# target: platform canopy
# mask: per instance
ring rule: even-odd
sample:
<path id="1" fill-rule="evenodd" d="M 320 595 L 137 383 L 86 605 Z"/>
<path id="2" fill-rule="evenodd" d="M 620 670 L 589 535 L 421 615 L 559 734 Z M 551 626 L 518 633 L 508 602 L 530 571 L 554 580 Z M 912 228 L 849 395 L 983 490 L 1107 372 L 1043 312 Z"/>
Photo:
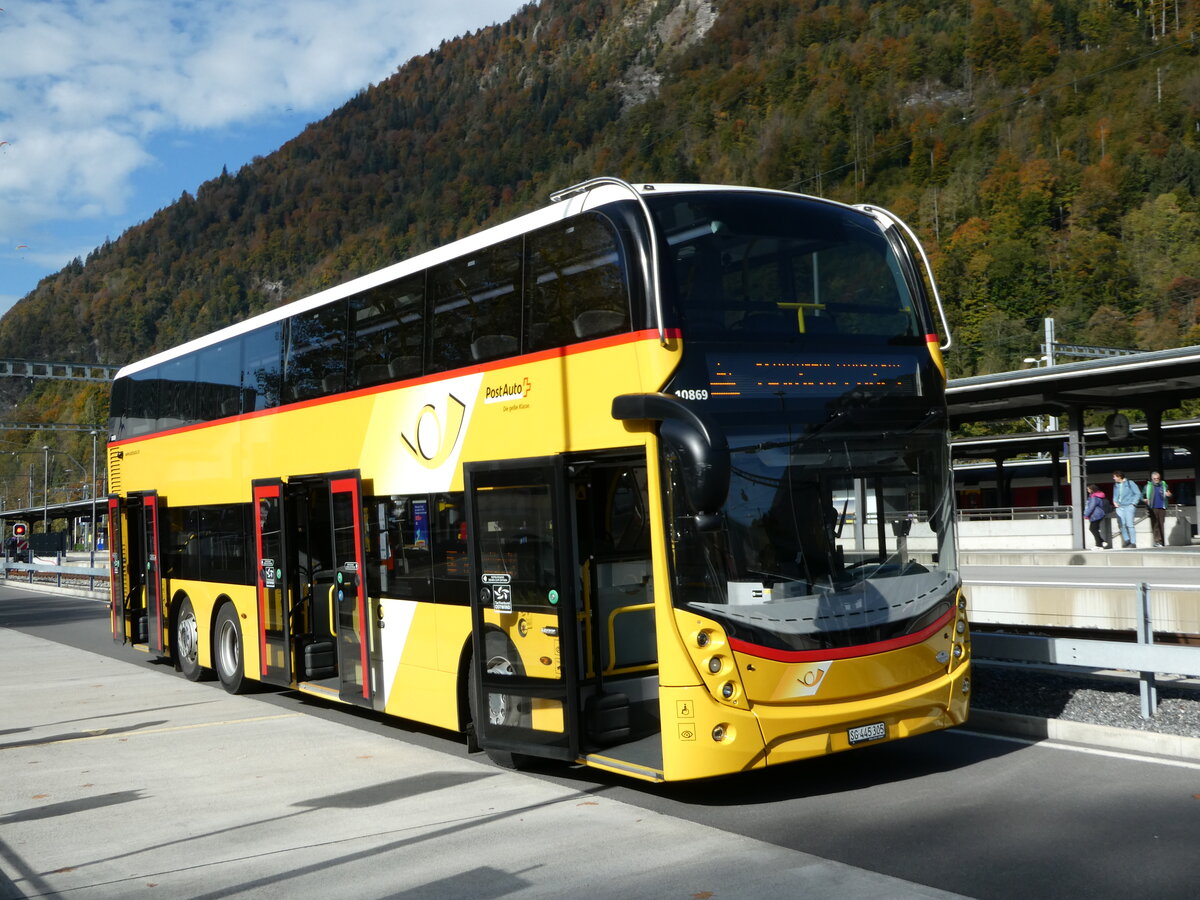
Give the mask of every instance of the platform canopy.
<path id="1" fill-rule="evenodd" d="M 1161 416 L 1162 411 L 1178 407 L 1183 399 L 1200 397 L 1200 345 L 1183 348 L 1150 352 L 950 380 L 947 395 L 952 425 L 1040 414 L 1062 415 L 1074 410 L 1101 410 L 1138 409 Z"/>
<path id="2" fill-rule="evenodd" d="M 954 442 L 954 456 L 992 457 L 1001 471 L 1004 459 L 1028 452 L 1051 452 L 1057 468 L 1061 448 L 1066 445 L 1065 455 L 1071 474 L 1071 498 L 1074 509 L 1075 548 L 1084 547 L 1082 510 L 1087 447 L 1147 445 L 1152 468 L 1163 469 L 1164 443 L 1187 447 L 1195 460 L 1200 459 L 1196 422 L 1181 423 L 1179 429 L 1162 423 L 1163 412 L 1179 407 L 1184 400 L 1200 397 L 1200 345 L 950 380 L 946 391 L 951 425 L 1049 414 L 1066 418 L 1066 429 L 1019 436 L 995 436 Z M 1084 412 L 1108 410 L 1104 429 L 1085 431 Z M 1144 423 L 1129 422 L 1121 410 L 1141 410 Z M 1194 514 L 1200 519 L 1200 497 Z"/>

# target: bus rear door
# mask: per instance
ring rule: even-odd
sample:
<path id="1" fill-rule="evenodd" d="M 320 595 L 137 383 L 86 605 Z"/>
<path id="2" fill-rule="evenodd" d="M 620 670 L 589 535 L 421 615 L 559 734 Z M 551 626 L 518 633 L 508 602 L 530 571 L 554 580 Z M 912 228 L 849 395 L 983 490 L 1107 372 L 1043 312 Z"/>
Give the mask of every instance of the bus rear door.
<path id="1" fill-rule="evenodd" d="M 485 750 L 569 760 L 579 757 L 579 703 L 576 652 L 576 593 L 572 562 L 573 530 L 566 500 L 562 459 L 540 459 L 466 464 L 465 469 L 473 631 L 472 676 L 473 715 L 477 740 Z"/>
<path id="2" fill-rule="evenodd" d="M 110 593 L 112 608 L 111 623 L 114 641 L 146 645 L 151 652 L 163 653 L 165 649 L 163 619 L 160 525 L 161 500 L 155 492 L 141 492 L 123 500 L 115 496 L 109 498 L 110 526 L 110 553 L 112 572 Z"/>
<path id="3" fill-rule="evenodd" d="M 112 634 L 114 641 L 123 644 L 129 641 L 131 632 L 128 623 L 130 618 L 126 599 L 130 596 L 129 570 L 124 557 L 126 542 L 124 538 L 126 523 L 125 506 L 118 495 L 110 495 L 108 499 L 109 527 L 110 589 L 110 614 Z"/>

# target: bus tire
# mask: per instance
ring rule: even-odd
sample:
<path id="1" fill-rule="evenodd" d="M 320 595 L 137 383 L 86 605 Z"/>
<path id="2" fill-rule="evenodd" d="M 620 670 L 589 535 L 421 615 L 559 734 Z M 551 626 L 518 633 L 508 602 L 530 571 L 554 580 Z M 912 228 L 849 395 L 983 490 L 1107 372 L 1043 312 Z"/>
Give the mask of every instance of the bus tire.
<path id="1" fill-rule="evenodd" d="M 202 679 L 206 673 L 204 668 L 199 664 L 199 630 L 194 610 L 189 598 L 185 597 L 180 602 L 175 621 L 173 649 L 173 656 L 178 668 L 187 679 L 194 682 Z"/>
<path id="2" fill-rule="evenodd" d="M 242 693 L 246 685 L 242 636 L 235 608 L 232 603 L 226 603 L 219 612 L 214 627 L 213 658 L 218 677 L 225 690 L 232 695 Z"/>

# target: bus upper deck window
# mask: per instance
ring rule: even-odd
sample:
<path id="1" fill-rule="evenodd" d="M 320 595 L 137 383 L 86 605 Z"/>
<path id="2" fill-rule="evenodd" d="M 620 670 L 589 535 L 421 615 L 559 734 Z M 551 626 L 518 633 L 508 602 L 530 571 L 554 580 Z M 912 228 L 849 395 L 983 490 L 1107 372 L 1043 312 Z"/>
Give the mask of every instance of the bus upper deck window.
<path id="1" fill-rule="evenodd" d="M 630 328 L 628 282 L 619 241 L 610 224 L 598 215 L 590 215 L 555 224 L 532 235 L 528 240 L 529 266 L 526 350 L 535 350 L 564 345 L 626 331 Z"/>

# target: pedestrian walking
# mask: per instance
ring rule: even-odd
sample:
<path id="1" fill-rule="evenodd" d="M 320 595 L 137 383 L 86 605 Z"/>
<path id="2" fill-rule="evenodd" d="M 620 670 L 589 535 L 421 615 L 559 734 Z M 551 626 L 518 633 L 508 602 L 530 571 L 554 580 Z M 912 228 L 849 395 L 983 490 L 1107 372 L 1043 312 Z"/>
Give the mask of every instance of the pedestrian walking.
<path id="1" fill-rule="evenodd" d="M 1101 524 L 1104 520 L 1108 511 L 1108 502 L 1104 493 L 1094 484 L 1088 484 L 1089 496 L 1085 507 L 1084 514 L 1095 542 L 1094 550 L 1111 549 L 1111 544 L 1106 543 L 1101 532 Z"/>
<path id="2" fill-rule="evenodd" d="M 1136 540 L 1135 519 L 1136 509 L 1141 497 L 1138 485 L 1132 480 L 1127 478 L 1122 471 L 1116 470 L 1113 474 L 1114 481 L 1113 502 L 1116 512 L 1123 547 L 1127 549 L 1136 549 Z"/>
<path id="3" fill-rule="evenodd" d="M 1153 471 L 1150 480 L 1145 486 L 1144 497 L 1149 510 L 1154 546 L 1161 547 L 1165 545 L 1165 516 L 1167 505 L 1172 494 L 1167 483 L 1162 480 L 1160 471 Z"/>

